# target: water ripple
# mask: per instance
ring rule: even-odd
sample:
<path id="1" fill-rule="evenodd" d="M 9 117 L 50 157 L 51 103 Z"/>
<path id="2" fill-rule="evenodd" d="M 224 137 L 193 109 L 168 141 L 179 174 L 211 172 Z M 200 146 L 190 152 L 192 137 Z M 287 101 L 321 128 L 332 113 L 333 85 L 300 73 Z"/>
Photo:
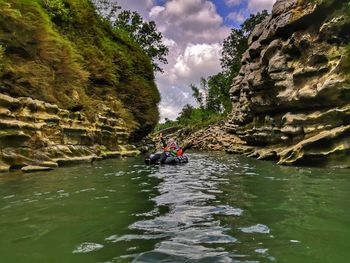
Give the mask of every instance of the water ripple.
<path id="1" fill-rule="evenodd" d="M 151 199 L 160 212 L 160 207 L 168 207 L 168 212 L 161 214 L 155 214 L 154 210 L 142 215 L 153 216 L 153 218 L 140 220 L 129 225 L 129 229 L 139 231 L 144 231 L 145 235 L 138 235 L 112 236 L 107 239 L 112 242 L 126 241 L 124 240 L 150 238 L 161 239 L 154 250 L 142 254 L 135 259 L 135 262 L 196 262 L 199 260 L 202 262 L 232 262 L 232 256 L 219 247 L 213 248 L 212 245 L 229 244 L 236 243 L 237 239 L 229 234 L 229 229 L 219 225 L 220 221 L 216 219 L 217 216 L 238 217 L 243 214 L 243 209 L 236 208 L 217 200 L 216 194 L 222 192 L 220 186 L 228 182 L 228 178 L 222 178 L 220 174 L 228 171 L 230 167 L 219 162 L 211 160 L 204 162 L 194 154 L 194 157 L 188 165 L 178 166 L 162 166 L 150 176 L 157 178 L 162 180 L 156 188 L 159 194 Z"/>
<path id="2" fill-rule="evenodd" d="M 266 234 L 270 233 L 270 229 L 265 225 L 261 224 L 258 224 L 253 226 L 247 227 L 238 228 L 243 232 L 246 233 L 259 233 Z"/>
<path id="3" fill-rule="evenodd" d="M 153 251 L 144 253 L 138 256 L 133 262 L 195 262 L 215 262 L 220 263 L 233 262 L 228 252 L 226 252 L 222 249 L 213 249 L 202 246 L 196 245 L 196 246 L 173 242 L 162 242 L 158 248 Z"/>
<path id="4" fill-rule="evenodd" d="M 99 250 L 103 248 L 104 246 L 100 244 L 97 243 L 85 242 L 76 247 L 76 249 L 71 253 L 87 253 Z"/>
<path id="5" fill-rule="evenodd" d="M 106 238 L 105 240 L 110 242 L 115 243 L 122 241 L 143 240 L 147 240 L 160 239 L 167 237 L 168 236 L 163 234 L 157 235 L 146 235 L 148 234 L 142 235 L 134 235 L 130 234 L 128 235 L 120 236 L 116 235 L 112 235 L 112 236 Z"/>

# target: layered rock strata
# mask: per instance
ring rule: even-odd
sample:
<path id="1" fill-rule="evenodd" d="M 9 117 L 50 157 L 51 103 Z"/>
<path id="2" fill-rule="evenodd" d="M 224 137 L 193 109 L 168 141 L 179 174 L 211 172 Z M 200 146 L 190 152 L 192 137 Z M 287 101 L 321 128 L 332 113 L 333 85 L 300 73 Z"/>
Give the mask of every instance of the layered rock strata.
<path id="1" fill-rule="evenodd" d="M 107 108 L 96 117 L 96 121 L 92 122 L 87 119 L 85 115 L 79 112 L 71 112 L 60 108 L 56 105 L 25 97 L 21 98 L 14 98 L 0 93 L 0 172 L 6 172 L 12 169 L 21 169 L 25 172 L 46 170 L 55 168 L 68 163 L 91 162 L 98 159 L 121 156 L 135 155 L 139 153 L 134 147 L 128 144 L 129 133 L 123 120 L 119 118 L 116 113 Z"/>
<path id="2" fill-rule="evenodd" d="M 230 93 L 233 103 L 233 111 L 226 125 L 226 130 L 230 133 L 236 135 L 250 147 L 246 154 L 262 159 L 271 159 L 278 160 L 280 164 L 308 164 L 339 166 L 350 166 L 350 63 L 349 59 L 350 35 L 350 13 L 348 1 L 340 0 L 314 1 L 278 0 L 274 6 L 271 16 L 255 28 L 249 39 L 249 49 L 244 53 L 240 73 L 235 79 Z M 226 150 L 233 152 L 241 152 L 233 145 Z"/>
<path id="3" fill-rule="evenodd" d="M 175 127 L 162 130 L 157 133 L 152 135 L 152 143 L 149 144 L 154 148 L 153 151 L 161 150 L 163 147 L 160 142 L 159 137 L 159 133 L 162 133 L 164 138 L 168 142 L 177 141 L 182 147 L 189 144 L 194 144 L 192 149 L 196 150 L 207 151 L 223 152 L 228 151 L 233 148 L 235 149 L 235 153 L 244 154 L 249 154 L 255 147 L 248 146 L 246 142 L 240 139 L 237 135 L 228 133 L 223 129 L 223 123 L 220 125 L 211 125 L 205 128 L 199 130 L 193 127 L 187 127 L 183 128 Z"/>

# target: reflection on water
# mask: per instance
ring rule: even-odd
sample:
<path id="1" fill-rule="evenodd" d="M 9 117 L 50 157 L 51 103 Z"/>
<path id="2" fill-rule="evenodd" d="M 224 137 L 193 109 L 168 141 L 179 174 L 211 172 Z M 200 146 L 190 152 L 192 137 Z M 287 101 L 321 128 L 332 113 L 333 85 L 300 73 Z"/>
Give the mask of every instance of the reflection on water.
<path id="1" fill-rule="evenodd" d="M 217 154 L 191 154 L 189 164 L 177 166 L 146 167 L 142 163 L 142 158 L 134 158 L 103 161 L 92 166 L 86 165 L 62 168 L 51 172 L 27 175 L 15 174 L 0 177 L 0 254 L 3 262 L 63 262 L 97 262 L 269 262 L 341 262 L 350 256 L 348 245 L 350 238 L 350 208 L 349 188 L 350 184 L 349 171 L 341 170 L 281 167 L 269 162 L 262 162 L 242 157 Z"/>
<path id="2" fill-rule="evenodd" d="M 133 261 L 138 262 L 151 262 L 160 261 L 169 262 L 169 260 L 176 262 L 202 261 L 213 262 L 226 262 L 230 260 L 230 253 L 226 251 L 223 247 L 215 247 L 218 245 L 235 243 L 237 239 L 228 233 L 230 229 L 226 226 L 222 226 L 216 216 L 219 215 L 226 216 L 242 216 L 243 210 L 237 207 L 233 207 L 227 204 L 223 204 L 217 200 L 216 195 L 223 194 L 219 187 L 224 184 L 228 184 L 228 180 L 220 175 L 226 174 L 231 170 L 228 165 L 209 159 L 204 162 L 196 161 L 193 155 L 193 161 L 183 166 L 167 166 L 161 167 L 159 171 L 149 176 L 158 178 L 162 180 L 157 187 L 159 194 L 152 199 L 157 207 L 168 207 L 167 213 L 149 219 L 137 221 L 128 227 L 132 229 L 142 230 L 147 234 L 152 234 L 156 233 L 164 235 L 168 238 L 161 239 L 153 250 L 141 254 Z"/>

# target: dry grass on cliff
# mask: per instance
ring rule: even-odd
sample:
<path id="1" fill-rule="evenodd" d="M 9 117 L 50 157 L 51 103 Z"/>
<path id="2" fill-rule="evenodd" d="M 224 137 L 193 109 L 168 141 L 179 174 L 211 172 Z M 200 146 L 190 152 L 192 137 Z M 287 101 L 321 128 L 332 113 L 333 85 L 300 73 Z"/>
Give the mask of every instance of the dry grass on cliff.
<path id="1" fill-rule="evenodd" d="M 158 121 L 159 116 L 157 105 L 160 99 L 159 93 L 154 83 L 154 77 L 151 62 L 142 49 L 125 34 L 112 29 L 109 25 L 98 17 L 93 6 L 89 0 L 56 0 L 52 1 L 34 0 L 0 0 L 0 43 L 3 47 L 2 68 L 0 75 L 0 92 L 15 96 L 27 96 L 57 104 L 61 107 L 73 110 L 83 110 L 92 117 L 101 105 L 114 108 L 132 129 L 138 128 L 137 132 L 143 134 L 151 131 Z M 129 97 L 136 99 L 130 102 Z"/>

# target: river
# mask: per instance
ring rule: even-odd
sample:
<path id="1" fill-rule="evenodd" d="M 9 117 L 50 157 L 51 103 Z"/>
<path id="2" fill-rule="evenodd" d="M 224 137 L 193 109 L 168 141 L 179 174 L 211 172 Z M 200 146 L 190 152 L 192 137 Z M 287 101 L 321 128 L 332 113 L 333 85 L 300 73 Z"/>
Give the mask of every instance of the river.
<path id="1" fill-rule="evenodd" d="M 189 153 L 190 162 L 186 165 L 153 167 L 143 165 L 142 157 L 111 160 L 57 169 L 53 171 L 28 174 L 14 173 L 0 176 L 0 261 L 5 263 L 76 262 L 92 263 L 123 262 L 312 262 L 345 262 L 350 259 L 350 174 L 348 170 L 290 167 L 284 167 L 268 162 L 223 154 Z"/>

